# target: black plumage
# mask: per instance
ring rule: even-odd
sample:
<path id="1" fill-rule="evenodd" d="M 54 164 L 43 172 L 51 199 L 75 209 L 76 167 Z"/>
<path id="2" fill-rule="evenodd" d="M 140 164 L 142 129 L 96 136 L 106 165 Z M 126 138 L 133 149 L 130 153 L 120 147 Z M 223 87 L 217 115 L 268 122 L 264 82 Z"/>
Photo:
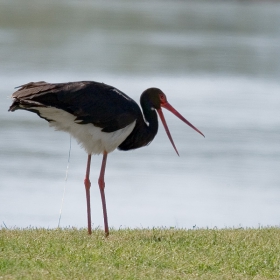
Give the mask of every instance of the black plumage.
<path id="1" fill-rule="evenodd" d="M 157 117 L 151 102 L 145 102 L 145 91 L 142 95 L 142 105 L 148 110 L 146 114 L 147 122 L 144 120 L 141 110 L 135 101 L 125 94 L 116 88 L 103 83 L 88 81 L 50 84 L 42 81 L 37 83 L 32 82 L 21 86 L 12 96 L 14 99 L 13 103 L 10 107 L 9 111 L 14 111 L 18 109 L 26 110 L 37 113 L 41 117 L 40 112 L 35 108 L 46 107 L 54 107 L 65 111 L 75 116 L 75 121 L 81 125 L 91 123 L 95 126 L 102 128 L 102 132 L 109 133 L 121 129 L 136 121 L 135 128 L 125 141 L 119 145 L 119 150 L 126 150 L 135 149 L 149 144 L 157 133 L 158 127 Z M 150 90 L 158 94 L 159 89 L 151 88 Z M 45 120 L 52 121 L 51 117 Z"/>

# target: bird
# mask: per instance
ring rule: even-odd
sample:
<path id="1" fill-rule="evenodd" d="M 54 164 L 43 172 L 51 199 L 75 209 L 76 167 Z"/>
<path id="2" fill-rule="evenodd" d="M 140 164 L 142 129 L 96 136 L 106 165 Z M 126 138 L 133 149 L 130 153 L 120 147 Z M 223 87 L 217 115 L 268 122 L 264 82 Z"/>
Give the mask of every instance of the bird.
<path id="1" fill-rule="evenodd" d="M 84 148 L 87 153 L 87 162 L 84 183 L 86 194 L 87 214 L 88 234 L 92 234 L 91 223 L 90 192 L 91 183 L 90 178 L 91 156 L 97 154 L 103 154 L 102 162 L 98 182 L 101 198 L 103 213 L 105 237 L 109 235 L 108 221 L 105 194 L 105 172 L 107 159 L 107 155 L 117 148 L 122 151 L 126 151 L 144 147 L 151 143 L 158 131 L 158 120 L 157 113 L 160 118 L 169 139 L 174 149 L 179 157 L 179 154 L 171 135 L 166 122 L 161 108 L 164 108 L 171 112 L 185 123 L 204 137 L 204 134 L 183 117 L 177 110 L 170 105 L 165 94 L 159 88 L 153 87 L 147 89 L 140 95 L 140 103 L 142 111 L 137 103 L 127 95 L 115 87 L 100 82 L 90 81 L 85 81 L 61 83 L 48 83 L 44 81 L 30 82 L 15 88 L 17 89 L 12 95 L 13 101 L 9 109 L 12 112 L 19 109 L 29 111 L 35 113 L 41 118 L 49 122 L 49 126 L 53 127 L 57 130 L 68 132 Z"/>

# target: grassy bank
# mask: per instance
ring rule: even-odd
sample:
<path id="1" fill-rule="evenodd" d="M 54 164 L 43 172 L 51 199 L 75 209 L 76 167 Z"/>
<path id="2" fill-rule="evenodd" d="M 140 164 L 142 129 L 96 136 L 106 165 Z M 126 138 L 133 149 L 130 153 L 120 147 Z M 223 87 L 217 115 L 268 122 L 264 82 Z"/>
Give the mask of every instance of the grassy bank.
<path id="1" fill-rule="evenodd" d="M 88 236 L 86 230 L 71 229 L 57 230 L 36 229 L 10 230 L 1 228 L 0 233 L 0 279 L 280 279 L 280 228 L 248 229 L 200 229 L 190 230 L 170 229 L 112 230 L 109 238 L 104 238 L 103 232 L 99 230 L 93 232 L 92 236 Z"/>

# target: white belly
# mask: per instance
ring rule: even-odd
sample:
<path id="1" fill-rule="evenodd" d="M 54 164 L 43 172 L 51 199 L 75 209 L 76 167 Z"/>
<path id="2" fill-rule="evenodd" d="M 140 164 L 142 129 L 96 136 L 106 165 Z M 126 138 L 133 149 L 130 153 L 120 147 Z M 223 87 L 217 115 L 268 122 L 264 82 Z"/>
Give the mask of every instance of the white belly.
<path id="1" fill-rule="evenodd" d="M 51 107 L 44 108 L 36 107 L 34 109 L 39 111 L 41 116 L 50 120 L 49 125 L 57 130 L 65 131 L 71 134 L 86 151 L 89 154 L 99 154 L 105 151 L 108 153 L 116 149 L 128 136 L 131 133 L 135 126 L 136 120 L 124 128 L 111 133 L 103 132 L 102 133 L 101 128 L 97 127 L 92 124 L 80 124 L 75 122 L 76 117 L 69 113 L 63 110 Z"/>

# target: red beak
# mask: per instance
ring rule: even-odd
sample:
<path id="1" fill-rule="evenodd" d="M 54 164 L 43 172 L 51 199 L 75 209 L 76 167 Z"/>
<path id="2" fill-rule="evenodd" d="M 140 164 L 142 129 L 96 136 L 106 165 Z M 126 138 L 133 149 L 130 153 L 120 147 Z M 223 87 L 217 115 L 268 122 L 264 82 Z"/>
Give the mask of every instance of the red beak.
<path id="1" fill-rule="evenodd" d="M 161 103 L 161 107 L 162 107 L 168 110 L 192 128 L 199 133 L 204 137 L 205 137 L 203 133 L 200 131 L 188 121 L 174 108 L 167 102 L 163 103 Z M 160 107 L 157 111 L 160 117 L 166 132 L 173 147 L 178 155 L 179 157 L 179 154 L 173 140 L 169 130 L 166 122 L 162 111 Z"/>

